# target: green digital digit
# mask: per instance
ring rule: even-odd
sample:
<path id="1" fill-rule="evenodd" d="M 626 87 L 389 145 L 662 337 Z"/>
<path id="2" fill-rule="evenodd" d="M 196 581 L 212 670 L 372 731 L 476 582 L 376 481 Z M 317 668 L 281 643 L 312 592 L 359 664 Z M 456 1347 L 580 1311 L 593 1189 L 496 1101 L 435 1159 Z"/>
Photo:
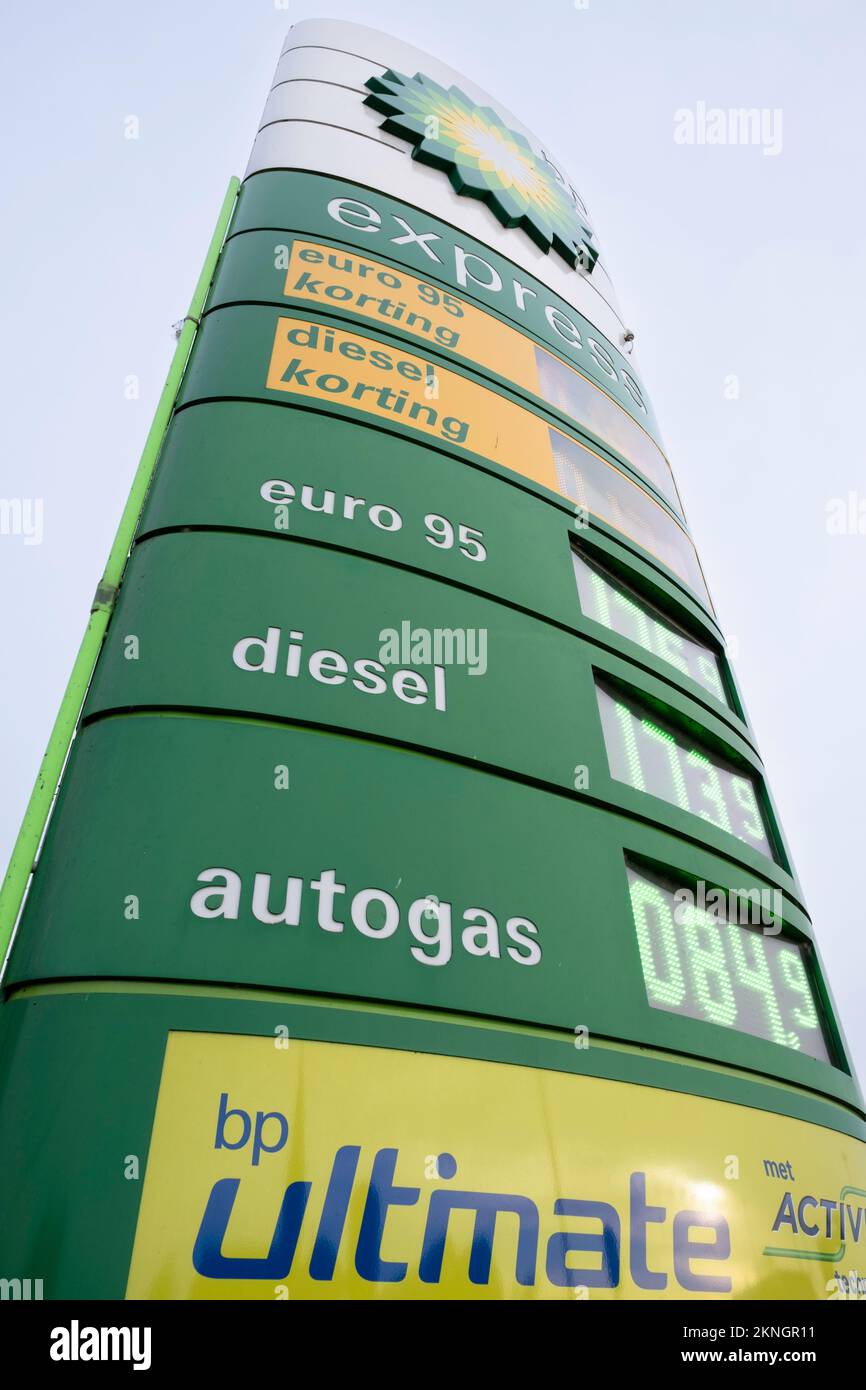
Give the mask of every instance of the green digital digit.
<path id="1" fill-rule="evenodd" d="M 613 702 L 623 739 L 624 747 L 630 782 L 635 789 L 642 791 L 646 791 L 635 734 L 635 720 L 627 706 L 616 700 Z"/>
<path id="2" fill-rule="evenodd" d="M 668 759 L 677 802 L 682 809 L 690 810 L 688 795 L 685 780 L 680 762 L 680 750 L 676 740 L 667 732 L 659 728 L 649 719 L 644 718 L 641 722 L 641 726 L 646 736 L 660 742 L 663 746 Z"/>
<path id="3" fill-rule="evenodd" d="M 723 688 L 716 659 L 710 655 L 698 654 L 697 659 L 697 665 L 701 674 L 700 678 L 703 684 L 723 703 L 728 704 Z"/>
<path id="4" fill-rule="evenodd" d="M 632 618 L 637 628 L 637 634 L 631 639 L 636 641 L 647 650 L 652 650 L 652 646 L 647 617 L 644 611 L 628 595 L 617 589 L 613 589 L 613 596 L 615 604 Z"/>
<path id="5" fill-rule="evenodd" d="M 629 889 L 644 980 L 650 1002 L 671 1008 L 679 1006 L 684 1000 L 686 991 L 672 915 L 668 900 L 660 888 L 646 880 L 633 877 Z M 663 978 L 657 973 L 649 917 L 654 916 L 668 978 Z"/>
<path id="6" fill-rule="evenodd" d="M 780 949 L 778 958 L 780 970 L 787 988 L 797 995 L 802 1001 L 802 1005 L 794 1007 L 791 1011 L 794 1021 L 802 1028 L 812 1030 L 819 1029 L 819 1021 L 810 984 L 801 953 L 795 948 Z M 800 1046 L 800 1040 L 791 1045 Z"/>
<path id="7" fill-rule="evenodd" d="M 731 827 L 718 770 L 708 758 L 692 748 L 687 755 L 689 765 L 703 768 L 707 778 L 700 786 L 700 792 L 715 810 L 715 816 L 710 810 L 702 809 L 698 812 L 702 818 L 730 833 Z"/>
<path id="8" fill-rule="evenodd" d="M 594 570 L 590 569 L 589 574 L 596 610 L 594 617 L 610 629 L 612 625 L 608 599 L 608 586 L 604 581 Z"/>
<path id="9" fill-rule="evenodd" d="M 686 647 L 684 640 L 670 629 L 657 622 L 653 621 L 653 628 L 656 640 L 655 645 L 656 654 L 663 660 L 668 662 L 687 676 L 692 675 L 685 655 Z"/>
<path id="10" fill-rule="evenodd" d="M 766 844 L 767 837 L 763 819 L 751 780 L 745 777 L 733 776 L 732 781 L 732 787 L 735 799 L 742 810 L 746 811 L 746 817 L 742 822 L 742 833 L 740 837 L 746 836 L 757 841 L 762 844 Z"/>
<path id="11" fill-rule="evenodd" d="M 728 923 L 728 941 L 733 958 L 737 979 L 742 986 L 757 993 L 761 999 L 771 1040 L 783 1046 L 797 1047 L 799 1043 L 796 1034 L 790 1033 L 784 1026 L 768 961 L 764 941 L 758 933 L 744 931 L 737 923 Z M 750 963 L 747 959 L 747 943 L 752 958 Z"/>
<path id="12" fill-rule="evenodd" d="M 737 1008 L 720 930 L 709 914 L 693 906 L 687 906 L 682 911 L 682 928 L 688 964 L 699 1006 L 708 1020 L 726 1027 L 732 1027 L 737 1017 Z M 716 998 L 711 990 L 711 982 L 716 982 Z"/>

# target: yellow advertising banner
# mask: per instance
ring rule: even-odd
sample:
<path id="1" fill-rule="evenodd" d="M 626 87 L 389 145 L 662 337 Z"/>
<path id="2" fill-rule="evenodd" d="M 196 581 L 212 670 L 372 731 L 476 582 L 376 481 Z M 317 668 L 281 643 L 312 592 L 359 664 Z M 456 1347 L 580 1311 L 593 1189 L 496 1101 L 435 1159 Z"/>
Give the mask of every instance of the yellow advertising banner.
<path id="1" fill-rule="evenodd" d="M 266 384 L 268 389 L 330 400 L 381 419 L 399 423 L 488 457 L 558 492 L 549 438 L 549 426 L 537 415 L 460 374 L 399 349 L 387 349 L 380 341 L 304 319 L 280 318 L 277 325 Z"/>
<path id="2" fill-rule="evenodd" d="M 512 1065 L 349 1045 L 271 1038 L 177 1032 L 169 1035 L 127 1290 L 132 1299 L 837 1299 L 863 1297 L 866 1238 L 866 1145 L 830 1130 L 753 1109 L 646 1087 Z"/>
<path id="3" fill-rule="evenodd" d="M 266 378 L 265 389 L 309 401 L 328 402 L 390 424 L 399 424 L 419 432 L 421 436 L 474 452 L 569 499 L 579 512 L 593 513 L 655 555 L 708 603 L 707 591 L 692 542 L 678 522 L 653 496 L 596 452 L 549 425 L 533 411 L 442 365 L 367 337 L 313 320 L 281 316 L 277 321 Z"/>
<path id="4" fill-rule="evenodd" d="M 464 299 L 407 273 L 346 248 L 337 249 L 316 242 L 294 241 L 291 249 L 283 291 L 286 298 L 313 306 L 352 314 L 460 357 L 473 366 L 492 372 L 584 426 L 645 475 L 679 512 L 681 507 L 668 462 L 651 437 L 631 415 L 579 370 L 512 327 Z M 591 354 L 599 370 L 617 379 L 613 361 L 604 346 L 591 337 L 584 342 L 575 324 L 554 310 L 553 326 L 573 348 L 577 346 Z"/>
<path id="5" fill-rule="evenodd" d="M 535 341 L 470 302 L 407 273 L 346 248 L 338 250 L 324 244 L 296 240 L 292 244 L 283 291 L 285 297 L 323 308 L 338 308 L 454 353 L 540 395 Z"/>

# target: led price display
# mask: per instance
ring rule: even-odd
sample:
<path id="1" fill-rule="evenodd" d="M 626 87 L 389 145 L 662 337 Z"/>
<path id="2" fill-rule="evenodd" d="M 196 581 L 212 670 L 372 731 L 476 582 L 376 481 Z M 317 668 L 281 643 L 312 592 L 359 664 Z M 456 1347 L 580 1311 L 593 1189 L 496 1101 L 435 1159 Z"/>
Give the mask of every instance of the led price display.
<path id="1" fill-rule="evenodd" d="M 634 788 L 655 795 L 731 834 L 770 857 L 775 857 L 753 777 L 690 739 L 686 733 L 672 728 L 627 697 L 597 682 L 597 694 L 611 776 Z"/>
<path id="2" fill-rule="evenodd" d="M 647 492 L 597 455 L 552 427 L 549 432 L 558 486 L 563 494 L 585 511 L 596 515 L 655 556 L 701 597 L 702 602 L 711 607 L 708 591 L 693 543 L 675 518 Z"/>
<path id="3" fill-rule="evenodd" d="M 622 636 L 630 639 L 700 684 L 720 701 L 728 703 L 722 682 L 719 661 L 711 649 L 693 639 L 628 586 L 585 558 L 581 553 L 573 550 L 573 562 L 582 610 L 585 615 Z"/>
<path id="4" fill-rule="evenodd" d="M 545 350 L 536 346 L 535 356 L 540 386 L 539 393 L 547 402 L 579 423 L 586 424 L 597 436 L 614 449 L 638 471 L 644 474 L 682 515 L 682 507 L 669 463 L 657 445 L 636 421 L 614 401 L 566 363 Z"/>
<path id="5" fill-rule="evenodd" d="M 690 892 L 675 890 L 661 880 L 627 866 L 630 897 L 648 1003 L 654 1008 L 684 1015 L 757 1036 L 827 1062 L 831 1061 L 822 1029 L 817 1002 L 801 946 L 778 935 L 770 935 L 729 918 L 731 914 L 701 907 Z"/>

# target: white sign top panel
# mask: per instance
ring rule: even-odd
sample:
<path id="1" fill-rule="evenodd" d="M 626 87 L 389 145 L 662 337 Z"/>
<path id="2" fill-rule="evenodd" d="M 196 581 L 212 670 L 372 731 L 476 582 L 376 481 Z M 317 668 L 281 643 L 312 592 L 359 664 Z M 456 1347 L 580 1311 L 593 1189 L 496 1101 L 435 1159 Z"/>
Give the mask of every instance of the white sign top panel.
<path id="1" fill-rule="evenodd" d="M 246 175 L 276 169 L 306 169 L 346 179 L 384 193 L 459 228 L 537 278 L 580 311 L 617 346 L 623 346 L 624 325 L 589 212 L 578 190 L 547 147 L 504 107 L 471 81 L 426 53 L 364 26 L 314 19 L 293 26 L 281 55 Z"/>

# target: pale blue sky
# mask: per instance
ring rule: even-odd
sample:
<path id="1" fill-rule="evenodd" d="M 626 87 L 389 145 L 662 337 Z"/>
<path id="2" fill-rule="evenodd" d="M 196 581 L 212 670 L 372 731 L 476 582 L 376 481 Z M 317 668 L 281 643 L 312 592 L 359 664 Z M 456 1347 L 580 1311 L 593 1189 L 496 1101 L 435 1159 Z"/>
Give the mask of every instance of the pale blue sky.
<path id="1" fill-rule="evenodd" d="M 44 498 L 44 542 L 26 547 L 22 537 L 0 535 L 3 793 L 0 815 L 0 859 L 7 859 L 173 349 L 171 323 L 184 315 L 229 174 L 242 172 L 288 24 L 318 13 L 379 27 L 432 52 L 497 96 L 557 151 L 590 206 L 630 325 L 723 626 L 738 642 L 737 668 L 850 1040 L 866 1078 L 866 926 L 857 884 L 864 832 L 862 800 L 866 763 L 863 618 L 866 534 L 827 535 L 827 502 L 854 490 L 866 500 L 866 468 L 857 415 L 864 396 L 864 201 L 862 171 L 864 12 L 857 0 L 726 0 L 590 0 L 586 9 L 567 1 L 441 0 L 429 7 L 388 0 L 319 7 L 248 0 L 151 0 L 146 6 L 94 0 L 73 6 L 22 6 L 6 15 L 2 56 L 3 282 L 1 497 Z M 674 141 L 675 111 L 706 105 L 782 109 L 782 152 L 767 158 L 760 147 L 683 146 Z M 140 140 L 124 140 L 124 120 L 139 118 Z M 140 399 L 124 398 L 129 375 L 140 379 Z M 731 375 L 738 377 L 739 399 L 725 395 Z"/>

